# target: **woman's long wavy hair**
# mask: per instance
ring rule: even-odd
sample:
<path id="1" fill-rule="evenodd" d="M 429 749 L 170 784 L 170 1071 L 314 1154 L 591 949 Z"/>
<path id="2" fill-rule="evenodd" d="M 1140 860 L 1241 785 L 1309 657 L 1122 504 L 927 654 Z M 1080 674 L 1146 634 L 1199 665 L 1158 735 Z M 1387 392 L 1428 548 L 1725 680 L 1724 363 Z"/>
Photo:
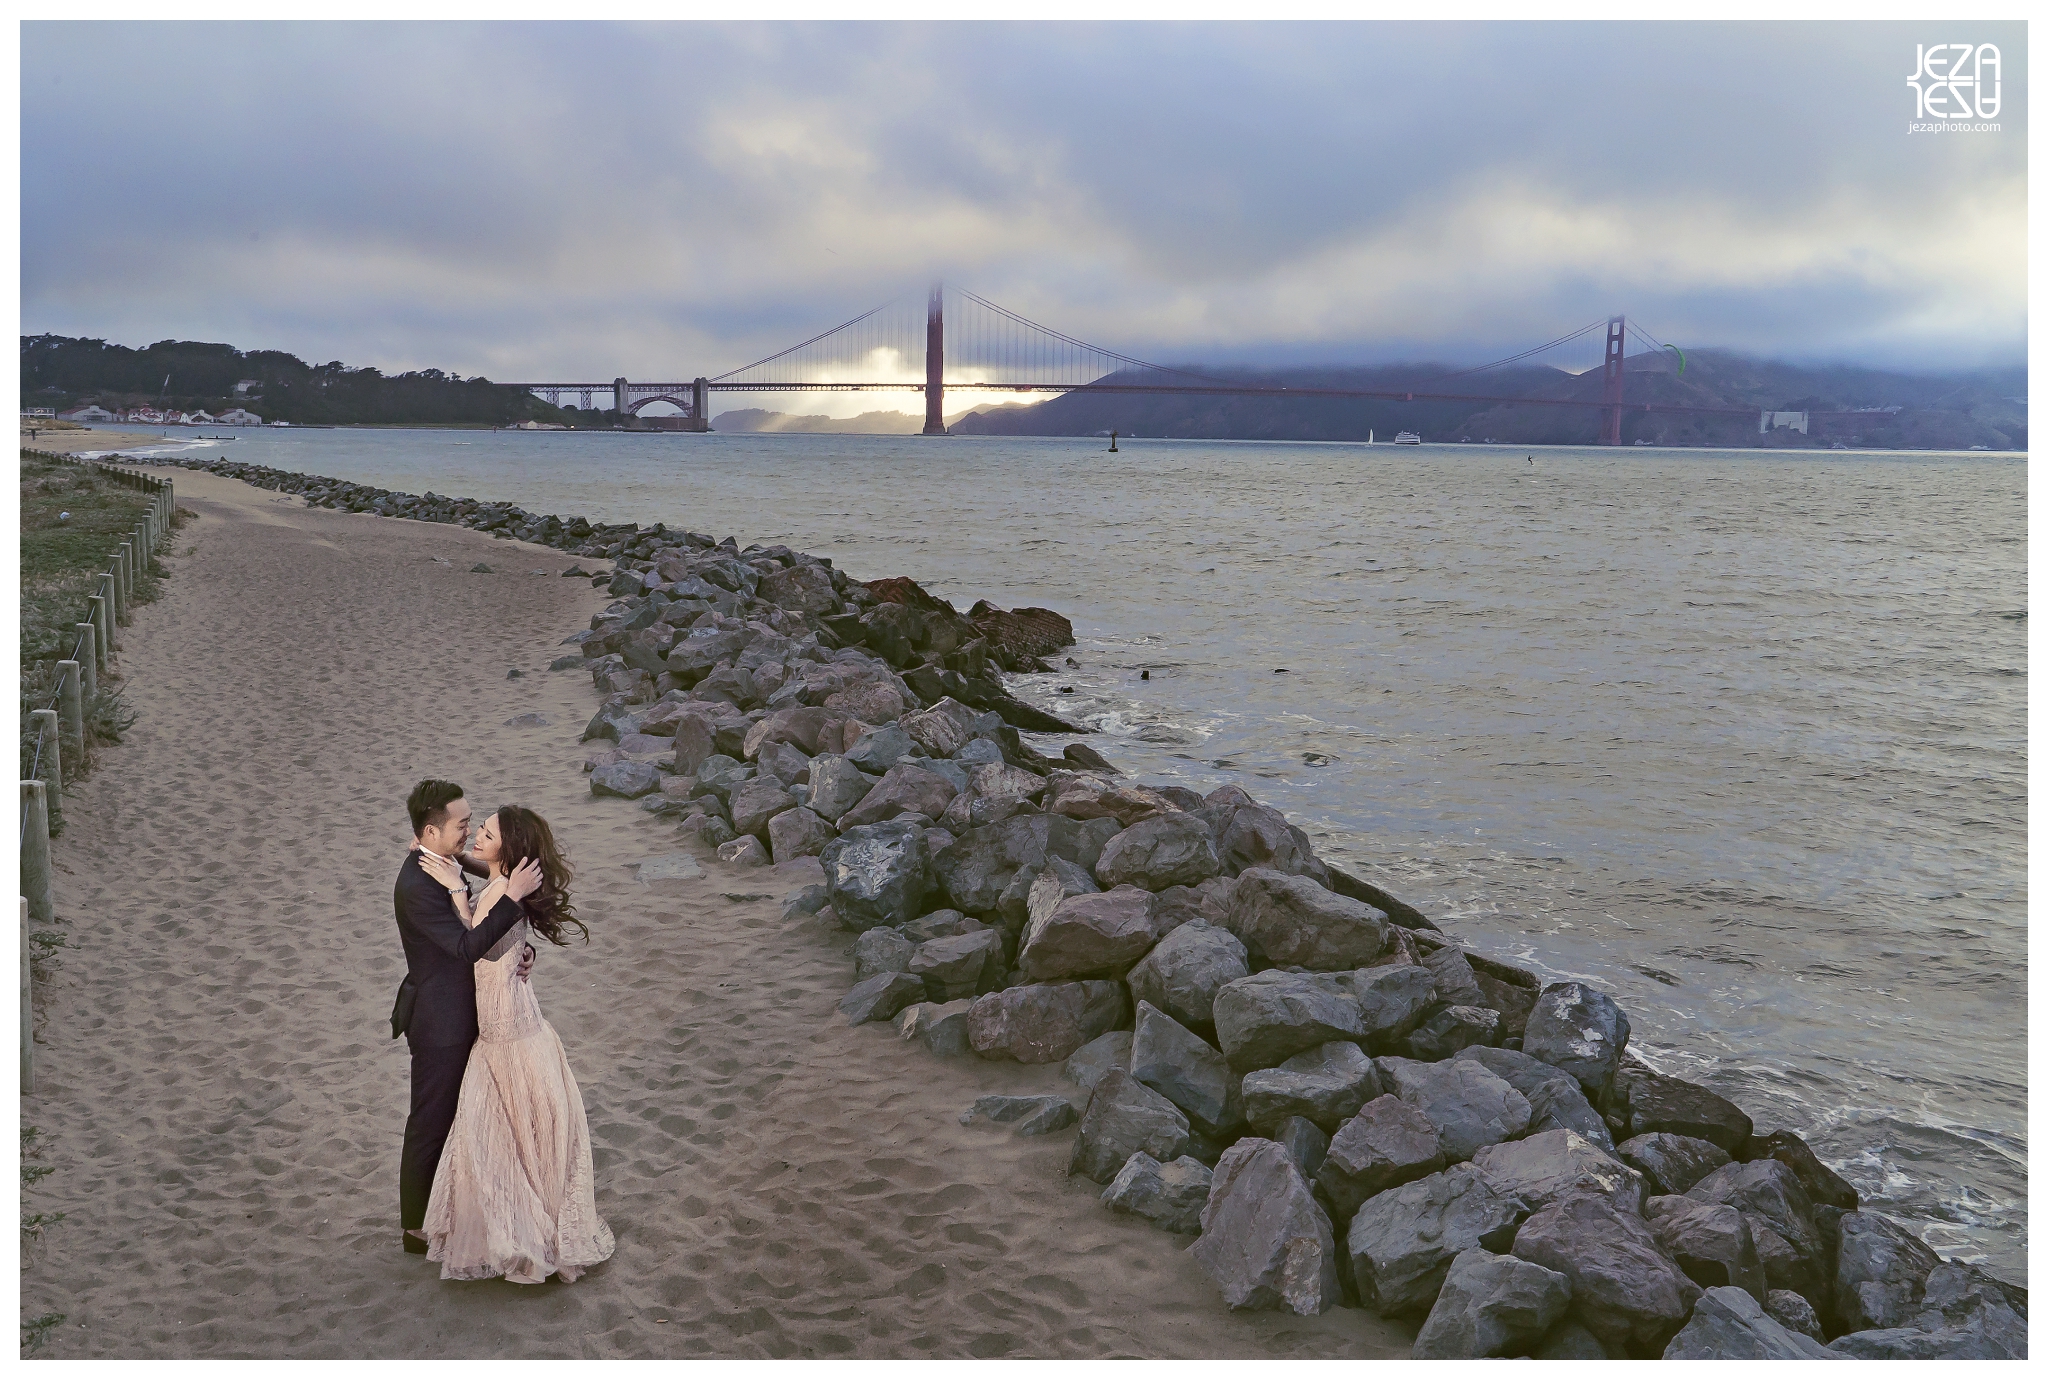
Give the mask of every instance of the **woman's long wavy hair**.
<path id="1" fill-rule="evenodd" d="M 500 840 L 499 865 L 509 874 L 524 858 L 536 858 L 542 870 L 541 887 L 522 902 L 532 931 L 559 945 L 567 945 L 567 932 L 572 926 L 588 943 L 589 929 L 575 913 L 567 892 L 573 873 L 544 819 L 529 808 L 514 805 L 501 807 L 496 813 Z"/>

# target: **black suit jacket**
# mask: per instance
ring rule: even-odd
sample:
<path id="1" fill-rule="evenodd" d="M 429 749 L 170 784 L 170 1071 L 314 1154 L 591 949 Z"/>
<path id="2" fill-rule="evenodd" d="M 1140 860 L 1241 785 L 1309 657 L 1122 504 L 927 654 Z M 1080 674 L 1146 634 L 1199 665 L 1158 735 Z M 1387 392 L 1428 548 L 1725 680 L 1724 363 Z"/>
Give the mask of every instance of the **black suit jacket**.
<path id="1" fill-rule="evenodd" d="M 523 908 L 509 897 L 501 898 L 476 928 L 465 927 L 445 887 L 421 867 L 417 850 L 409 853 L 396 882 L 394 896 L 396 919 L 408 965 L 407 983 L 414 988 L 410 1023 L 404 1032 L 412 1046 L 468 1046 L 478 1035 L 473 967 L 520 919 Z"/>

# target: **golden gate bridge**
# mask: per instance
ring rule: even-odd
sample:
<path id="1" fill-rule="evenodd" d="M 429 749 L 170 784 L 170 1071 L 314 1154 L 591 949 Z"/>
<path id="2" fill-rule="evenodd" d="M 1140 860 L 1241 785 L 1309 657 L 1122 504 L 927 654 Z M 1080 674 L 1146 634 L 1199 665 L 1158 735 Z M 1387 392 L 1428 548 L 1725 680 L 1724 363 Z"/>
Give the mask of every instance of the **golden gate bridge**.
<path id="1" fill-rule="evenodd" d="M 934 282 L 922 304 L 911 297 L 896 298 L 783 350 L 715 376 L 680 382 L 633 382 L 622 376 L 607 383 L 547 382 L 510 384 L 559 406 L 565 396 L 576 395 L 584 412 L 601 396 L 623 420 L 657 403 L 673 406 L 681 416 L 663 419 L 673 430 L 708 431 L 708 398 L 713 393 L 921 392 L 925 402 L 924 435 L 945 435 L 947 392 L 1038 394 L 1211 395 L 1292 399 L 1361 399 L 1413 403 L 1462 402 L 1497 405 L 1599 409 L 1602 444 L 1619 445 L 1626 412 L 1757 417 L 1758 409 L 1626 400 L 1625 359 L 1631 339 L 1643 350 L 1666 356 L 1673 348 L 1616 314 L 1499 360 L 1437 376 L 1414 387 L 1366 388 L 1321 387 L 1227 379 L 1148 361 L 1082 340 L 1045 326 L 965 289 Z M 1558 396 L 1442 390 L 1441 386 L 1578 347 L 1587 349 L 1595 340 L 1603 343 L 1596 396 Z"/>

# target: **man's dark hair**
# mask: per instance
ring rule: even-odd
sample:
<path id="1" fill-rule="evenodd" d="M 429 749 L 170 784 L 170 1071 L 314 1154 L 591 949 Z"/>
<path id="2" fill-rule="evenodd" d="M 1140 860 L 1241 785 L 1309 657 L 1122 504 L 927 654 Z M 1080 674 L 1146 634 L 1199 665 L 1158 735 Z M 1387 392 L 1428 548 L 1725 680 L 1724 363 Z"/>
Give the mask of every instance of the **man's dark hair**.
<path id="1" fill-rule="evenodd" d="M 419 782 L 408 797 L 407 805 L 415 838 L 427 827 L 440 825 L 446 822 L 449 805 L 464 795 L 461 786 L 448 781 L 429 778 Z"/>

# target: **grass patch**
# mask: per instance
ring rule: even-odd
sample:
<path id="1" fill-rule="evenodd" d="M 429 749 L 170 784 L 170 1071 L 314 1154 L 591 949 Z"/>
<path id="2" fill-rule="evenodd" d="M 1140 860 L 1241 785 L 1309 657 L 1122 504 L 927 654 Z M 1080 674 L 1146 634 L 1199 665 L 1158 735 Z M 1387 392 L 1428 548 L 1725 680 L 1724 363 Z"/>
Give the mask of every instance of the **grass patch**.
<path id="1" fill-rule="evenodd" d="M 46 704 L 56 684 L 56 663 L 70 658 L 77 641 L 76 624 L 88 617 L 88 596 L 97 591 L 111 555 L 151 509 L 153 495 L 123 486 L 81 464 L 25 452 L 20 457 L 21 542 L 20 653 L 24 774 L 29 769 L 34 740 L 27 713 Z M 114 685 L 103 679 L 93 700 L 84 706 L 87 730 L 84 760 L 65 762 L 66 778 L 90 772 L 97 747 L 118 741 L 135 717 Z M 166 570 L 153 554 L 136 568 L 133 604 L 147 604 L 159 597 Z"/>
<path id="2" fill-rule="evenodd" d="M 66 1320 L 66 1315 L 58 1313 L 47 1313 L 21 1324 L 23 1354 L 27 1355 L 38 1350 L 46 1343 L 51 1332 Z"/>

